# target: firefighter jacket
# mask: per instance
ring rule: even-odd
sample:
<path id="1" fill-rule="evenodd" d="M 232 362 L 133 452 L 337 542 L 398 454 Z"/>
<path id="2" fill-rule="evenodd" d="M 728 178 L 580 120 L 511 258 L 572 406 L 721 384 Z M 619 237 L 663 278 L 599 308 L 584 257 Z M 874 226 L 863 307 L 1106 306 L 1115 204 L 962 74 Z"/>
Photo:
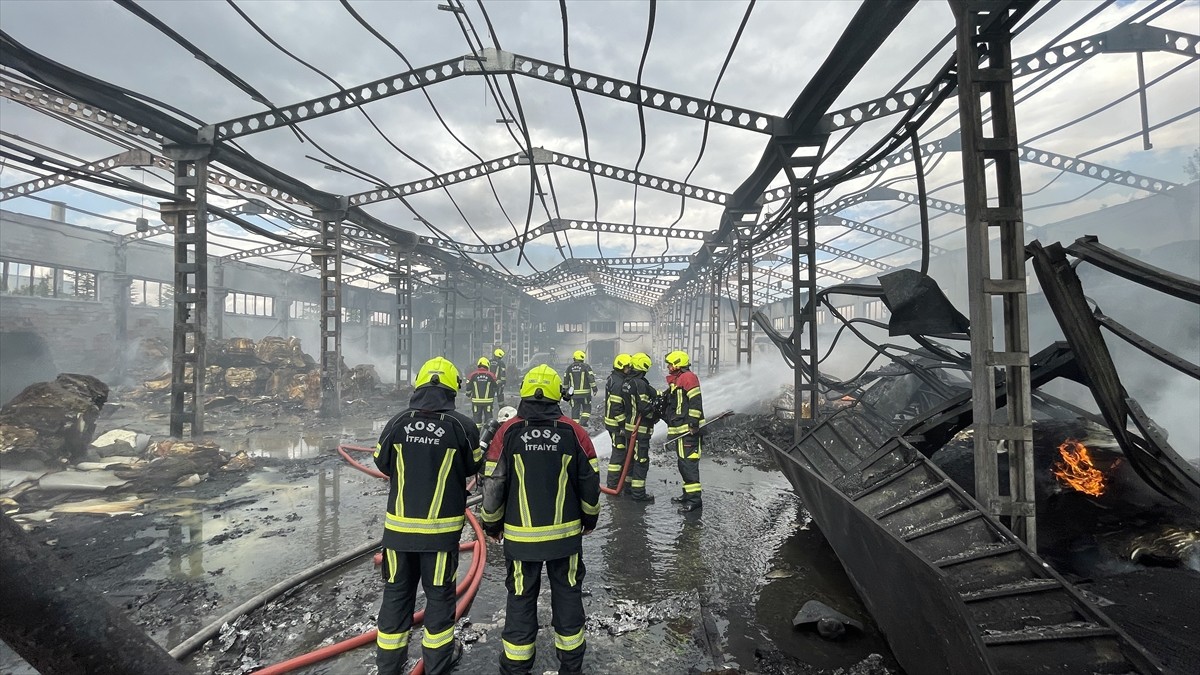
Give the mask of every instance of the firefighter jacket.
<path id="1" fill-rule="evenodd" d="M 496 376 L 486 368 L 480 367 L 470 375 L 467 381 L 467 388 L 473 403 L 493 403 L 496 396 L 497 382 Z"/>
<path id="2" fill-rule="evenodd" d="M 565 369 L 566 384 L 575 397 L 585 396 L 585 400 L 590 400 L 591 396 L 597 389 L 594 372 L 586 362 L 574 361 Z"/>
<path id="3" fill-rule="evenodd" d="M 507 368 L 503 358 L 497 358 L 493 359 L 492 364 L 497 382 L 501 385 L 505 384 L 507 380 Z"/>
<path id="4" fill-rule="evenodd" d="M 599 484 L 598 461 L 590 439 L 583 428 L 562 414 L 556 402 L 525 399 L 521 403 L 516 417 L 504 423 L 493 438 L 487 453 L 488 463 L 495 462 L 495 467 L 485 482 L 481 514 L 485 531 L 493 535 L 503 532 L 506 556 L 516 560 L 534 561 L 560 559 L 580 552 L 582 532 L 595 528 L 599 512 Z"/>
<path id="5" fill-rule="evenodd" d="M 606 380 L 605 389 L 606 393 L 604 415 L 604 424 L 607 430 L 614 432 L 623 429 L 626 421 L 625 404 L 621 391 L 627 377 L 622 371 L 614 369 Z"/>
<path id="6" fill-rule="evenodd" d="M 697 427 L 704 423 L 701 393 L 698 377 L 689 369 L 685 368 L 667 377 L 668 389 L 665 393 L 666 400 L 663 411 L 663 420 L 667 423 L 669 436 L 685 433 L 692 427 Z"/>
<path id="7" fill-rule="evenodd" d="M 480 471 L 484 455 L 479 445 L 479 434 L 474 421 L 454 409 L 454 392 L 433 384 L 415 390 L 410 400 L 410 407 L 391 419 L 382 432 L 374 456 L 375 466 L 388 477 L 390 482 L 383 541 L 384 548 L 407 552 L 456 551 L 465 519 L 467 479 Z"/>
<path id="8" fill-rule="evenodd" d="M 658 419 L 656 400 L 658 396 L 657 391 L 649 384 L 644 373 L 634 371 L 633 375 L 626 379 L 622 387 L 622 396 L 624 400 L 625 424 L 625 429 L 630 432 L 637 431 L 640 435 L 651 433 L 653 425 Z M 640 416 L 640 425 L 636 423 Z"/>

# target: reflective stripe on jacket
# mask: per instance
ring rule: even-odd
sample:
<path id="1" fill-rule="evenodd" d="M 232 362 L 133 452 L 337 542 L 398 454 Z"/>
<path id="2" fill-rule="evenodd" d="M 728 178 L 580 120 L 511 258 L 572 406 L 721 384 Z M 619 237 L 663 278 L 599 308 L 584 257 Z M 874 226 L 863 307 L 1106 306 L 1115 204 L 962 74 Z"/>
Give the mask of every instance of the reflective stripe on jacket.
<path id="1" fill-rule="evenodd" d="M 644 373 L 636 372 L 626 380 L 622 388 L 622 395 L 624 400 L 625 422 L 625 430 L 632 432 L 636 430 L 639 434 L 648 434 L 644 437 L 648 439 L 654 423 L 657 419 L 657 412 L 654 405 L 654 399 L 657 395 L 657 391 L 649 384 Z M 640 416 L 641 422 L 640 426 L 635 424 Z"/>
<path id="2" fill-rule="evenodd" d="M 594 528 L 598 519 L 600 494 L 598 464 L 592 443 L 582 427 L 561 414 L 556 418 L 531 420 L 518 416 L 505 423 L 493 438 L 486 459 L 496 464 L 485 484 L 481 514 L 485 528 L 491 533 L 503 532 L 506 555 L 516 560 L 554 560 L 580 552 L 582 531 Z"/>
<path id="3" fill-rule="evenodd" d="M 465 416 L 452 410 L 435 411 L 417 410 L 410 408 L 391 419 L 381 435 L 374 456 L 376 467 L 389 477 L 389 492 L 384 527 L 383 547 L 398 551 L 446 551 L 456 549 L 459 543 L 466 505 L 466 481 L 483 466 L 483 453 L 479 445 L 479 433 L 475 423 Z"/>
<path id="4" fill-rule="evenodd" d="M 497 381 L 495 376 L 490 371 L 481 368 L 472 373 L 468 381 L 468 386 L 473 403 L 493 403 L 496 395 Z"/>
<path id="5" fill-rule="evenodd" d="M 617 431 L 623 428 L 626 421 L 625 404 L 621 392 L 622 387 L 626 379 L 625 375 L 622 371 L 614 370 L 607 378 L 605 386 L 606 391 L 604 421 L 605 427 L 611 431 Z"/>
<path id="6" fill-rule="evenodd" d="M 700 386 L 698 378 L 690 369 L 684 369 L 667 379 L 670 385 L 667 395 L 667 403 L 663 418 L 668 426 L 668 434 L 672 436 L 687 432 L 690 427 L 697 427 L 704 423 L 704 418 Z"/>
<path id="7" fill-rule="evenodd" d="M 565 369 L 567 387 L 572 390 L 575 397 L 582 397 L 590 402 L 592 391 L 596 386 L 594 372 L 586 362 L 575 361 Z"/>

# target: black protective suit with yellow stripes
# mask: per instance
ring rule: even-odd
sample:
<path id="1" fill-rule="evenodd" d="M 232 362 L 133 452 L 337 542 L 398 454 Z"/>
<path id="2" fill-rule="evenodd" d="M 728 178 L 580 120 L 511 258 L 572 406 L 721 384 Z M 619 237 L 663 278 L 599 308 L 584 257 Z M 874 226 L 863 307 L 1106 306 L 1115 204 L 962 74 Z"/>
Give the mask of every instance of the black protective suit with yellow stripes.
<path id="1" fill-rule="evenodd" d="M 585 427 L 590 423 L 592 399 L 597 390 L 595 374 L 591 367 L 586 362 L 575 360 L 565 369 L 566 385 L 570 393 L 571 419 Z"/>
<path id="2" fill-rule="evenodd" d="M 612 450 L 607 468 L 606 483 L 608 488 L 615 489 L 625 460 L 627 436 L 625 430 L 626 415 L 625 410 L 625 403 L 621 393 L 623 385 L 628 377 L 624 371 L 614 369 L 607 379 L 605 386 L 605 408 L 604 425 L 610 436 Z"/>
<path id="3" fill-rule="evenodd" d="M 485 367 L 480 366 L 468 377 L 466 387 L 471 398 L 473 418 L 478 428 L 492 418 L 493 408 L 499 387 L 496 376 Z"/>
<path id="4" fill-rule="evenodd" d="M 705 423 L 699 379 L 691 370 L 685 367 L 677 370 L 667 377 L 668 388 L 664 408 L 663 419 L 667 424 L 668 437 L 680 437 L 671 444 L 678 456 L 677 464 L 683 486 L 683 494 L 671 500 L 681 504 L 681 511 L 691 511 L 701 507 L 702 501 L 699 462 L 701 454 L 701 438 L 699 427 Z"/>
<path id="5" fill-rule="evenodd" d="M 502 425 L 489 446 L 487 457 L 491 473 L 485 480 L 482 516 L 485 531 L 494 536 L 503 533 L 507 567 L 506 583 L 508 596 L 500 660 L 501 674 L 529 674 L 533 667 L 538 626 L 537 605 L 542 567 L 544 562 L 551 589 L 552 622 L 561 675 L 581 674 L 585 650 L 582 590 L 585 568 L 582 558 L 582 535 L 595 527 L 599 511 L 599 477 L 594 449 L 585 429 L 562 415 L 556 401 L 523 398 L 516 417 Z"/>
<path id="6" fill-rule="evenodd" d="M 382 432 L 374 457 L 377 468 L 389 477 L 389 491 L 383 540 L 384 555 L 381 569 L 386 586 L 378 618 L 377 661 L 380 675 L 399 675 L 404 672 L 418 581 L 426 594 L 423 646 L 427 674 L 438 675 L 453 668 L 453 632 L 459 543 L 465 520 L 467 478 L 479 472 L 484 460 L 478 430 L 473 420 L 453 410 L 455 392 L 437 384 L 415 389 L 408 409 L 392 418 Z"/>
<path id="7" fill-rule="evenodd" d="M 625 425 L 625 440 L 629 446 L 628 451 L 634 453 L 628 476 L 631 497 L 636 500 L 649 500 L 645 487 L 648 473 L 650 439 L 654 424 L 657 420 L 657 391 L 649 384 L 644 372 L 634 370 L 622 387 L 626 420 Z"/>

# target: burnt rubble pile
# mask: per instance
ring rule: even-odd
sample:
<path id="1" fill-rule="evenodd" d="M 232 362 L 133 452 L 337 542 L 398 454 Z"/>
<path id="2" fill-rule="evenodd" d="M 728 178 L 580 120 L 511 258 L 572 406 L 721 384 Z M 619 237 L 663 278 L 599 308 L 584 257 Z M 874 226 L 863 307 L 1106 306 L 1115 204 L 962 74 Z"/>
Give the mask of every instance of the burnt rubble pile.
<path id="1" fill-rule="evenodd" d="M 110 392 L 107 386 L 98 379 L 85 375 L 61 374 L 52 382 L 33 383 L 0 410 L 0 502 L 5 512 L 23 522 L 43 521 L 58 513 L 94 513 L 112 515 L 134 512 L 146 499 L 127 494 L 196 485 L 216 472 L 240 472 L 253 467 L 252 459 L 243 451 L 232 456 L 212 441 L 151 440 L 149 435 L 126 430 L 113 430 L 93 440 L 97 420 Z M 122 492 L 126 498 L 114 501 L 106 496 Z"/>
<path id="2" fill-rule="evenodd" d="M 257 342 L 248 338 L 210 341 L 207 350 L 208 364 L 205 369 L 205 393 L 214 397 L 231 396 L 241 399 L 265 396 L 313 410 L 320 408 L 321 392 L 321 376 L 318 362 L 302 350 L 300 339 L 269 336 Z M 349 367 L 343 361 L 340 368 L 342 394 L 344 398 L 362 398 L 378 393 L 381 381 L 373 365 L 367 364 Z M 170 392 L 172 375 L 168 372 L 144 381 L 140 394 L 144 399 Z M 191 379 L 191 366 L 185 368 L 185 378 Z"/>
<path id="3" fill-rule="evenodd" d="M 54 381 L 36 383 L 27 387 L 0 409 L 0 460 L 8 470 L 26 469 L 57 465 L 64 462 L 82 459 L 94 434 L 96 421 L 109 394 L 109 387 L 92 376 L 73 374 L 60 374 Z"/>

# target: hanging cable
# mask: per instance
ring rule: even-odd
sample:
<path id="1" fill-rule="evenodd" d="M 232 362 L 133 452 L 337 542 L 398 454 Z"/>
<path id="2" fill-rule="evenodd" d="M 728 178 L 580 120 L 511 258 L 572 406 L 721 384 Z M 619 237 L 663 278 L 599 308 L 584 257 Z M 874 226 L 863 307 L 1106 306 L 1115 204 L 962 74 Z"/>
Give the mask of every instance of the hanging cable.
<path id="1" fill-rule="evenodd" d="M 590 141 L 585 118 L 578 92 L 575 87 L 569 87 L 581 129 L 585 160 L 591 165 Z M 571 71 L 570 58 L 567 6 L 566 8 L 566 0 L 559 0 L 559 5 L 562 29 L 564 67 Z M 599 203 L 597 182 L 594 174 L 589 170 L 588 174 L 593 198 L 593 221 L 600 222 L 598 209 Z M 596 236 L 596 244 L 599 257 L 604 257 L 601 239 L 601 232 L 597 229 Z"/>
<path id="2" fill-rule="evenodd" d="M 636 84 L 640 88 L 649 50 L 653 36 L 655 21 L 657 0 L 650 0 L 648 8 L 648 14 L 646 36 L 638 68 Z M 641 98 L 639 96 L 636 103 L 638 113 L 640 142 L 639 152 L 634 171 L 638 172 L 646 151 L 647 141 L 645 122 L 645 113 Z M 634 188 L 632 225 L 637 226 L 637 204 L 639 185 L 635 183 Z M 633 245 L 630 255 L 635 256 L 638 242 L 636 231 L 633 235 Z"/>
<path id="3" fill-rule="evenodd" d="M 716 94 L 739 43 L 745 28 L 752 14 L 756 0 L 750 0 L 717 75 L 708 98 L 708 105 L 712 106 L 715 100 Z M 711 122 L 710 117 L 706 114 L 703 126 L 701 142 L 699 150 L 693 165 L 682 182 L 688 183 L 697 169 L 705 153 Z M 681 194 L 679 215 L 667 228 L 672 229 L 683 219 L 687 198 Z M 665 244 L 662 255 L 667 255 L 670 248 L 670 240 L 668 239 Z"/>

